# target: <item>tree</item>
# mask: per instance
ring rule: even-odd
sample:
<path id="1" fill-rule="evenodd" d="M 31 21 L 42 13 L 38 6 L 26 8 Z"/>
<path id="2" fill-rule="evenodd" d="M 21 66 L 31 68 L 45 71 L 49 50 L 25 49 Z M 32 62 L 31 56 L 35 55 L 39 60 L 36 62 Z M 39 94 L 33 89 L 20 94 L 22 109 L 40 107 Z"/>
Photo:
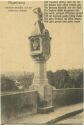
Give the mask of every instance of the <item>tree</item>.
<path id="1" fill-rule="evenodd" d="M 71 83 L 70 85 L 71 80 L 70 75 L 69 77 L 68 71 L 67 71 L 63 69 L 64 70 L 58 70 L 58 71 L 54 73 L 55 84 L 56 88 L 60 88 L 58 89 L 63 88 L 71 87 Z"/>
<path id="2" fill-rule="evenodd" d="M 75 85 L 76 88 L 83 88 L 83 72 L 80 72 L 80 73 L 76 80 Z"/>
<path id="3" fill-rule="evenodd" d="M 8 77 L 4 75 L 2 75 L 1 78 L 1 89 L 2 93 L 4 90 L 5 92 L 14 91 L 18 89 L 16 85 L 15 84 L 14 80 L 13 80 Z"/>
<path id="4" fill-rule="evenodd" d="M 72 87 L 72 81 L 68 73 L 68 71 L 63 69 L 64 70 L 59 70 L 54 73 L 51 71 L 48 72 L 48 79 L 50 84 L 54 86 L 58 89 L 63 88 L 68 88 Z"/>

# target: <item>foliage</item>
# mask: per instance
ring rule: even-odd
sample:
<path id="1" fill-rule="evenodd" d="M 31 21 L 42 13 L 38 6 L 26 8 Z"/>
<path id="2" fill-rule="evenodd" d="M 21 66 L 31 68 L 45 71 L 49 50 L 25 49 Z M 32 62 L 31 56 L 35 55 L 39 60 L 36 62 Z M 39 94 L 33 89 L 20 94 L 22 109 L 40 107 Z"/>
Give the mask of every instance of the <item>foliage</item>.
<path id="1" fill-rule="evenodd" d="M 6 92 L 10 91 L 14 91 L 18 89 L 14 82 L 14 80 L 13 80 L 8 77 L 4 75 L 2 75 L 1 80 L 1 91 L 6 91 Z"/>
<path id="2" fill-rule="evenodd" d="M 17 76 L 13 75 L 13 74 L 8 76 L 3 74 L 1 76 L 1 90 L 2 92 L 6 92 L 17 91 L 26 90 L 30 87 L 28 86 L 32 84 L 33 77 L 33 74 L 21 74 Z"/>
<path id="3" fill-rule="evenodd" d="M 71 70 L 69 71 L 68 69 L 68 71 L 64 69 L 63 70 L 59 70 L 53 73 L 54 72 L 50 71 L 47 73 L 49 81 L 50 84 L 55 86 L 57 89 L 66 88 L 79 88 L 83 87 L 83 71 L 78 69 L 79 70 Z"/>
<path id="4" fill-rule="evenodd" d="M 49 84 L 53 85 L 54 86 L 58 89 L 65 88 L 82 88 L 83 86 L 83 71 L 81 69 L 69 70 L 61 69 L 63 70 L 59 70 L 55 72 L 49 71 L 47 73 Z M 18 73 L 12 74 L 14 73 L 10 73 L 10 76 L 9 74 L 1 75 L 1 91 L 6 91 L 6 92 L 10 91 L 23 90 L 28 90 L 30 85 L 31 85 L 33 80 L 34 74 L 32 73 L 33 74 L 29 73 L 25 72 L 26 73 Z"/>
<path id="5" fill-rule="evenodd" d="M 17 79 L 23 87 L 24 89 L 28 89 L 29 87 L 32 83 L 33 78 L 33 74 L 26 74 L 25 72 L 25 74 L 18 77 Z"/>
<path id="6" fill-rule="evenodd" d="M 83 72 L 80 72 L 80 73 L 75 81 L 75 86 L 76 88 L 80 87 L 83 88 Z"/>

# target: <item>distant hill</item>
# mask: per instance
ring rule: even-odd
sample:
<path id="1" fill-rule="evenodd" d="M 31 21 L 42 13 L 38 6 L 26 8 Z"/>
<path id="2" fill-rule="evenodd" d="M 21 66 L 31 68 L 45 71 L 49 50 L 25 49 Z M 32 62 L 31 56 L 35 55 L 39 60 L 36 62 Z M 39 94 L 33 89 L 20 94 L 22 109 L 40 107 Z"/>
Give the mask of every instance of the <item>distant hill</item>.
<path id="1" fill-rule="evenodd" d="M 0 74 L 3 75 L 4 75 L 10 78 L 14 79 L 18 79 L 18 77 L 26 75 L 28 75 L 28 76 L 33 74 L 34 73 L 27 72 L 23 71 L 25 72 L 21 72 L 17 71 L 18 72 L 7 72 Z"/>

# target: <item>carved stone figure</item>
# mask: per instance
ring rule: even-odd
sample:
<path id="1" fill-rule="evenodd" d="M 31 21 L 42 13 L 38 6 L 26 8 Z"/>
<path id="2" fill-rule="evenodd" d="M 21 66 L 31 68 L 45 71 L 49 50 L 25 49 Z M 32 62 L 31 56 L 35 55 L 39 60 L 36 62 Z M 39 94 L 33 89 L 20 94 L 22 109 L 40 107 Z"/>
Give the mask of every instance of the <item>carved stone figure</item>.
<path id="1" fill-rule="evenodd" d="M 32 57 L 36 60 L 42 60 L 40 59 L 44 60 L 48 60 L 48 59 L 50 56 L 50 43 L 51 39 L 50 35 L 48 31 L 45 27 L 43 21 L 43 16 L 42 12 L 40 8 L 36 8 L 32 11 L 37 14 L 38 18 L 38 19 L 35 23 L 35 27 L 34 31 L 33 31 L 31 36 L 29 38 L 31 42 L 31 53 Z"/>
<path id="2" fill-rule="evenodd" d="M 33 12 L 37 14 L 39 21 L 43 21 L 43 15 L 41 9 L 42 8 L 36 8 L 32 10 L 34 11 Z"/>

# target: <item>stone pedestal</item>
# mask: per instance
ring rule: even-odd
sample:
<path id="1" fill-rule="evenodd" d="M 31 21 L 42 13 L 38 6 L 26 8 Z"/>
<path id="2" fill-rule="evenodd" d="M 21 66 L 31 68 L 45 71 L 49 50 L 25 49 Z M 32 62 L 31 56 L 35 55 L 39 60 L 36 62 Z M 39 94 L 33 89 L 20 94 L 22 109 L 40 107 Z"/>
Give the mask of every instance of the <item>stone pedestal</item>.
<path id="1" fill-rule="evenodd" d="M 49 85 L 47 77 L 46 66 L 46 61 L 38 61 L 40 62 L 36 61 L 35 62 L 35 70 L 34 74 L 35 72 L 34 76 L 33 83 L 30 87 L 29 89 L 32 90 L 36 90 L 37 91 L 39 96 L 38 97 L 38 112 L 45 113 L 51 111 L 53 111 L 54 107 L 53 106 L 53 99 L 52 95 L 53 93 L 53 89 L 55 89 L 53 86 Z"/>
<path id="2" fill-rule="evenodd" d="M 30 90 L 36 90 L 38 93 L 38 112 L 43 113 L 47 113 L 54 110 L 53 101 L 53 96 L 52 98 L 53 94 L 53 87 L 51 85 L 47 84 L 42 85 L 38 84 L 33 84 L 30 86 Z"/>

